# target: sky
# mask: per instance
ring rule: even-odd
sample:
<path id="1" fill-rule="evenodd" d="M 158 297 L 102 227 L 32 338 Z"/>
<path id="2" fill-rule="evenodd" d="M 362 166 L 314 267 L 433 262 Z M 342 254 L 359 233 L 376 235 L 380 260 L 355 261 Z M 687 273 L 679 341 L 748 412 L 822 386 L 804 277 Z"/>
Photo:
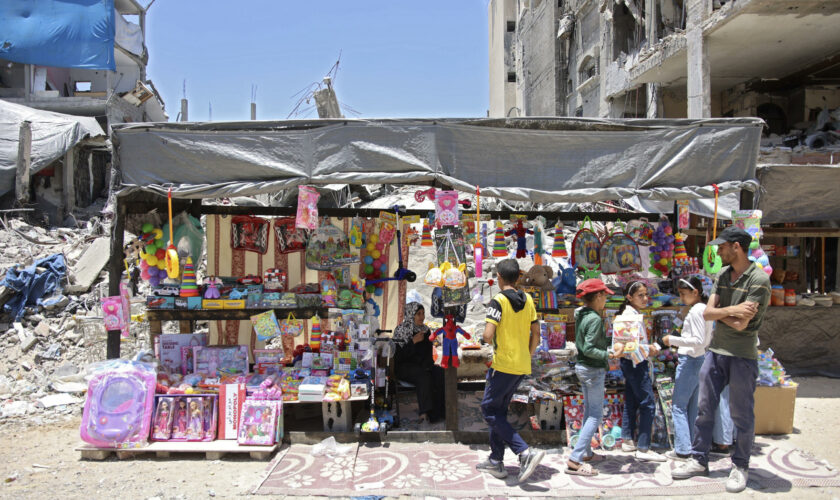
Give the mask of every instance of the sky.
<path id="1" fill-rule="evenodd" d="M 334 87 L 347 118 L 416 117 L 485 117 L 489 106 L 487 0 L 373 0 L 335 1 L 241 0 L 237 2 L 214 0 L 159 0 L 153 3 L 147 15 L 146 43 L 149 53 L 147 76 L 162 95 L 171 121 L 177 119 L 185 80 L 190 122 L 210 120 L 217 121 L 250 119 L 251 86 L 256 86 L 257 119 L 317 118 L 314 101 L 301 107 L 312 110 L 289 117 L 299 98 L 295 94 L 321 80 L 341 56 Z"/>

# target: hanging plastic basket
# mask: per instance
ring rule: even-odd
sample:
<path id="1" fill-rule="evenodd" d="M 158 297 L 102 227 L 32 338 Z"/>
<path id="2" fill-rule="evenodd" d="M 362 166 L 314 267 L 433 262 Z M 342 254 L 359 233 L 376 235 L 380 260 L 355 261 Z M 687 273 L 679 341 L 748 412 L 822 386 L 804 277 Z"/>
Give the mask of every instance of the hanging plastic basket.
<path id="1" fill-rule="evenodd" d="M 600 258 L 601 242 L 596 233 L 594 232 L 592 222 L 589 217 L 585 217 L 583 221 L 580 229 L 575 236 L 572 243 L 572 253 L 571 262 L 573 267 L 585 270 L 592 270 L 598 268 L 600 264 Z"/>
<path id="2" fill-rule="evenodd" d="M 600 252 L 601 270 L 602 274 L 611 274 L 635 271 L 640 270 L 642 265 L 640 252 L 636 242 L 630 235 L 619 229 L 621 225 L 620 219 L 613 227 L 613 229 L 604 240 L 601 246 Z"/>

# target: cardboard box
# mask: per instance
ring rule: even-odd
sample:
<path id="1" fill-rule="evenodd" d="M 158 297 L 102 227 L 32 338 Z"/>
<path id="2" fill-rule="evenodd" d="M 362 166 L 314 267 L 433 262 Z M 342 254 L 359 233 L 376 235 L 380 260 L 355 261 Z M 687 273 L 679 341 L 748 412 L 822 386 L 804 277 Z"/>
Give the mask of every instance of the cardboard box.
<path id="1" fill-rule="evenodd" d="M 244 401 L 246 397 L 246 388 L 245 384 L 224 384 L 219 386 L 219 413 L 218 418 L 219 426 L 218 439 L 237 439 L 237 433 L 241 410 Z"/>
<path id="2" fill-rule="evenodd" d="M 171 372 L 176 373 L 184 373 L 182 367 L 183 360 L 182 355 L 182 347 L 195 346 L 203 346 L 207 345 L 207 337 L 205 333 L 199 334 L 162 334 L 159 336 L 160 348 L 160 358 L 161 364 Z"/>
<path id="3" fill-rule="evenodd" d="M 188 305 L 188 309 L 193 310 L 203 309 L 202 308 L 202 303 L 203 299 L 200 297 L 188 297 L 187 299 Z"/>
<path id="4" fill-rule="evenodd" d="M 202 302 L 203 309 L 224 309 L 224 301 L 216 299 L 204 299 Z"/>
<path id="5" fill-rule="evenodd" d="M 174 309 L 175 305 L 175 297 L 152 296 L 148 296 L 146 300 L 146 305 L 147 309 Z"/>
<path id="6" fill-rule="evenodd" d="M 789 434 L 793 432 L 793 425 L 796 394 L 797 390 L 796 386 L 788 387 L 777 387 L 757 386 L 754 394 L 755 402 L 754 408 L 755 420 L 755 435 L 778 434 Z"/>
<path id="7" fill-rule="evenodd" d="M 245 299 L 223 299 L 223 309 L 245 309 Z"/>

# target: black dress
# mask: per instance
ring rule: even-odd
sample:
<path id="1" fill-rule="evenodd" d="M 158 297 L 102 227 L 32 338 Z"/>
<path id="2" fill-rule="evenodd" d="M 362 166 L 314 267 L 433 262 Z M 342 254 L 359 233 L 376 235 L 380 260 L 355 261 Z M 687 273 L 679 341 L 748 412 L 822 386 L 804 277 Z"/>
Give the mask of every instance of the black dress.
<path id="1" fill-rule="evenodd" d="M 430 330 L 426 328 L 423 341 L 415 344 L 411 340 L 397 347 L 395 358 L 395 370 L 397 378 L 411 384 L 416 387 L 419 414 L 427 413 L 431 422 L 445 417 L 444 378 L 444 369 L 434 364 L 432 352 L 433 345 L 429 338 L 431 334 Z"/>

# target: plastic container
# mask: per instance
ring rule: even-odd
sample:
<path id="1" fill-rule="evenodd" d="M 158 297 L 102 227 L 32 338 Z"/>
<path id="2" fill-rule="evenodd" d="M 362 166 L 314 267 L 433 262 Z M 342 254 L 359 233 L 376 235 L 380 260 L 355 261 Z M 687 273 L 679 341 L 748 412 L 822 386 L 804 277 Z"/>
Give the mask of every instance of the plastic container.
<path id="1" fill-rule="evenodd" d="M 796 294 L 794 289 L 784 289 L 784 306 L 796 306 Z"/>
<path id="2" fill-rule="evenodd" d="M 785 306 L 785 291 L 783 287 L 779 285 L 774 285 L 771 290 L 771 306 Z"/>

